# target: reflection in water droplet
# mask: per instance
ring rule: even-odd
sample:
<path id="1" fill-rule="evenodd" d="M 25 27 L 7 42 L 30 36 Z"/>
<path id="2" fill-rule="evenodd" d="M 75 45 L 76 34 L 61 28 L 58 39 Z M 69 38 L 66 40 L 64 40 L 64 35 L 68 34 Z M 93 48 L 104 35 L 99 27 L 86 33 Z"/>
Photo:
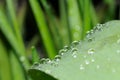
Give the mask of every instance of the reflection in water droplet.
<path id="1" fill-rule="evenodd" d="M 80 70 L 84 70 L 85 68 L 81 63 L 80 68 Z"/>
<path id="2" fill-rule="evenodd" d="M 90 63 L 87 59 L 85 62 L 86 65 L 90 64 Z"/>
<path id="3" fill-rule="evenodd" d="M 88 51 L 88 55 L 89 54 L 91 55 L 95 53 L 95 50 L 92 48 L 91 47 Z"/>

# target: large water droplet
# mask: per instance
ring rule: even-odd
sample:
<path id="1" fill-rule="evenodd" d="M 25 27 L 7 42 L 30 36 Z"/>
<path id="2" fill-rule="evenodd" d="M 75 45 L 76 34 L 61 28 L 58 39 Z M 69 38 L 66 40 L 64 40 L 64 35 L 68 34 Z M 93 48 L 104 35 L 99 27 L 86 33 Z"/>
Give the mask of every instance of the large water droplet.
<path id="1" fill-rule="evenodd" d="M 89 54 L 91 55 L 95 53 L 95 49 L 91 48 L 88 50 L 88 54 Z"/>

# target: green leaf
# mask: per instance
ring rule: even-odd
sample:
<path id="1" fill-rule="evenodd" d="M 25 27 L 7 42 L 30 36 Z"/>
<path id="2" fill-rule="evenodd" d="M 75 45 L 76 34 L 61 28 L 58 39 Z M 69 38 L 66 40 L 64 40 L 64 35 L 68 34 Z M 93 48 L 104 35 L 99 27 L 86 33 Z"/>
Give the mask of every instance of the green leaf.
<path id="1" fill-rule="evenodd" d="M 45 72 L 47 75 L 50 75 L 59 80 L 99 80 L 103 79 L 108 80 L 119 80 L 120 78 L 119 74 L 120 74 L 120 52 L 120 21 L 111 21 L 104 24 L 100 24 L 95 27 L 94 28 L 94 29 L 90 31 L 84 40 L 85 41 L 79 41 L 81 42 L 74 41 L 68 49 L 68 46 L 66 50 L 66 48 L 61 50 L 59 55 L 56 56 L 55 59 L 51 60 L 47 59 L 42 59 L 39 64 L 34 64 L 29 70 L 29 74 L 33 76 L 33 80 L 37 80 L 34 78 L 36 77 L 40 80 L 40 78 L 43 80 L 42 77 L 42 76 Z M 44 72 L 42 75 L 40 74 L 43 72 Z M 39 79 L 38 77 L 39 75 Z"/>
<path id="2" fill-rule="evenodd" d="M 48 57 L 52 58 L 57 54 L 55 48 L 54 44 L 52 40 L 52 38 L 49 31 L 45 18 L 44 14 L 37 0 L 29 0 L 30 4 L 34 14 L 36 21 L 38 25 L 39 31 L 42 37 L 44 45 L 45 45 L 46 50 L 48 54 Z"/>

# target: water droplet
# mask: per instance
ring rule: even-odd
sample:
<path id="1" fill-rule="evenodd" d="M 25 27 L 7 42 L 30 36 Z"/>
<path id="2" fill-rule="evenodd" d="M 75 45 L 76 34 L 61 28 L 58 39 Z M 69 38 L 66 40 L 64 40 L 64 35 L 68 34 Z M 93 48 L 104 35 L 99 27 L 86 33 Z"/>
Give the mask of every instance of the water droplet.
<path id="1" fill-rule="evenodd" d="M 93 60 L 92 58 L 91 62 L 95 62 L 94 58 Z"/>
<path id="2" fill-rule="evenodd" d="M 25 57 L 23 56 L 21 56 L 20 59 L 21 62 L 24 62 L 25 61 Z"/>
<path id="3" fill-rule="evenodd" d="M 37 66 L 40 64 L 38 62 L 34 62 L 34 65 Z"/>
<path id="4" fill-rule="evenodd" d="M 91 55 L 95 53 L 95 50 L 92 48 L 91 47 L 88 51 L 88 55 L 89 54 Z"/>
<path id="5" fill-rule="evenodd" d="M 95 66 L 97 67 L 98 70 L 100 67 L 100 65 Z"/>
<path id="6" fill-rule="evenodd" d="M 104 24 L 97 24 L 94 28 L 95 31 L 102 31 L 104 29 L 102 29 Z"/>
<path id="7" fill-rule="evenodd" d="M 47 62 L 45 63 L 49 63 L 47 64 L 51 63 L 51 61 L 48 57 L 45 61 Z"/>
<path id="8" fill-rule="evenodd" d="M 60 55 L 56 55 L 54 59 L 54 60 L 58 62 L 59 60 L 60 62 L 61 56 Z"/>
<path id="9" fill-rule="evenodd" d="M 90 64 L 90 63 L 87 59 L 85 62 L 86 65 Z"/>
<path id="10" fill-rule="evenodd" d="M 71 45 L 73 46 L 71 47 L 74 47 L 79 44 L 79 41 L 73 41 Z"/>
<path id="11" fill-rule="evenodd" d="M 59 51 L 59 55 L 62 55 L 60 56 L 64 55 L 65 51 L 66 50 L 62 49 Z"/>
<path id="12" fill-rule="evenodd" d="M 80 70 L 84 70 L 85 68 L 81 63 L 80 68 Z"/>
<path id="13" fill-rule="evenodd" d="M 43 57 L 40 61 L 41 64 L 45 64 L 46 63 L 46 59 L 44 58 Z"/>
<path id="14" fill-rule="evenodd" d="M 72 54 L 73 58 L 76 58 L 77 56 L 78 51 L 77 53 L 78 50 L 75 48 L 72 49 Z"/>
<path id="15" fill-rule="evenodd" d="M 88 38 L 88 42 L 92 42 L 93 40 L 93 38 Z"/>
<path id="16" fill-rule="evenodd" d="M 69 50 L 70 48 L 68 46 L 64 46 L 64 50 L 65 52 Z"/>

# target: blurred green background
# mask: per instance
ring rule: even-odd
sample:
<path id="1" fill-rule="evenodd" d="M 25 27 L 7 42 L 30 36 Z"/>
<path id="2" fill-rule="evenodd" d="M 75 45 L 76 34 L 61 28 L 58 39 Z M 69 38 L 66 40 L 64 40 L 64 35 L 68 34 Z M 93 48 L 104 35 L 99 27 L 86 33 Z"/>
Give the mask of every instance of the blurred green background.
<path id="1" fill-rule="evenodd" d="M 81 40 L 83 40 L 89 30 L 91 30 L 95 25 L 99 25 L 99 23 L 103 23 L 112 20 L 116 20 L 120 19 L 120 0 L 0 0 L 0 80 L 31 80 L 29 76 L 27 75 L 27 71 L 33 63 L 39 61 L 39 58 L 44 58 L 50 57 L 48 58 L 53 59 L 55 55 L 59 54 L 59 50 L 63 48 L 65 46 L 69 46 L 71 42 Z"/>

